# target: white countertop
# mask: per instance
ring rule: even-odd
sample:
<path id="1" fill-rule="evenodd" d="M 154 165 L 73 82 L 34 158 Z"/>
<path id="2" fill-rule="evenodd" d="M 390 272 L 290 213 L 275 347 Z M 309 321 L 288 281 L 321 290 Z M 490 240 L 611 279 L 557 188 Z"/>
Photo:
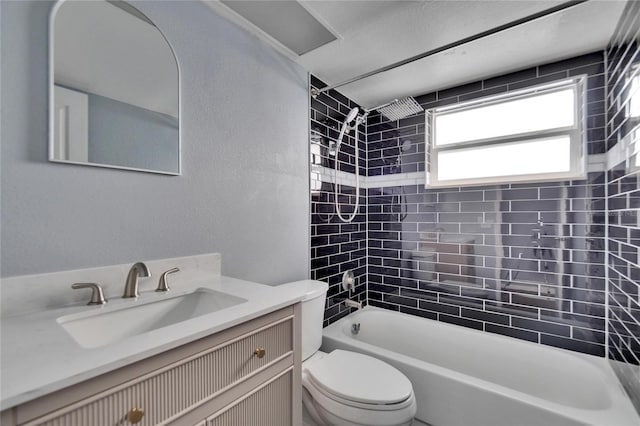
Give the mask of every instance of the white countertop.
<path id="1" fill-rule="evenodd" d="M 273 287 L 218 275 L 212 275 L 175 287 L 166 295 L 149 290 L 142 292 L 138 299 L 113 298 L 104 306 L 88 306 L 84 303 L 76 303 L 71 306 L 9 316 L 2 318 L 1 373 L 1 410 L 6 409 L 89 379 L 184 344 L 212 334 L 302 300 L 306 286 L 289 285 Z M 206 288 L 230 294 L 249 300 L 243 303 L 129 338 L 101 347 L 88 349 L 80 346 L 57 322 L 58 317 L 94 310 L 109 309 L 134 303 L 141 303 L 163 297 L 169 297 L 192 291 L 198 288 Z"/>

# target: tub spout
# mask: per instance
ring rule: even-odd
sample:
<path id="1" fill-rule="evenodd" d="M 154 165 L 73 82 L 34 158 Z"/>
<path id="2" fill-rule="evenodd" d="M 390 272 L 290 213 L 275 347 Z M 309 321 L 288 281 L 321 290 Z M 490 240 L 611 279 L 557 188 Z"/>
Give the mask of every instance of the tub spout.
<path id="1" fill-rule="evenodd" d="M 344 302 L 345 306 L 350 307 L 357 308 L 358 310 L 362 309 L 362 303 L 354 301 L 349 299 L 345 299 Z"/>

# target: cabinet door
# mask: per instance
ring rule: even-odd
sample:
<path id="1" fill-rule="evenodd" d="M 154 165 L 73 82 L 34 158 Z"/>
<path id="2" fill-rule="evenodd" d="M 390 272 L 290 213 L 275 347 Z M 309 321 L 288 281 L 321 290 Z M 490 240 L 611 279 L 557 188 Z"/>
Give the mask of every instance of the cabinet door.
<path id="1" fill-rule="evenodd" d="M 292 425 L 292 403 L 293 369 L 289 369 L 254 390 L 206 419 L 205 426 L 225 426 L 232 425 L 255 426 L 281 426 Z"/>

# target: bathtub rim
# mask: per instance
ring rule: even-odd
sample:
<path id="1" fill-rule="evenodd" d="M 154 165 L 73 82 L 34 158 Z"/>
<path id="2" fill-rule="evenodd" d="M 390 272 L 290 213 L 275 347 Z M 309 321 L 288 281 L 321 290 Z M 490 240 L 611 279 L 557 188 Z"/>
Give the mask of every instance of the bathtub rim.
<path id="1" fill-rule="evenodd" d="M 483 391 L 490 391 L 501 396 L 513 399 L 519 402 L 532 405 L 542 410 L 552 412 L 576 420 L 590 424 L 595 421 L 595 424 L 611 424 L 611 414 L 616 414 L 615 420 L 634 420 L 636 424 L 640 425 L 640 416 L 633 406 L 627 393 L 605 358 L 540 344 L 442 322 L 426 318 L 372 306 L 366 306 L 361 310 L 355 311 L 331 324 L 323 329 L 323 350 L 325 345 L 325 339 L 337 341 L 352 348 L 359 347 L 371 355 L 379 354 L 385 361 L 392 363 L 394 360 L 414 368 L 421 368 L 421 364 L 426 364 L 433 372 L 467 384 Z M 407 316 L 411 318 L 444 327 L 453 327 L 452 330 L 486 334 L 512 344 L 516 342 L 526 345 L 534 345 L 545 350 L 554 351 L 586 361 L 599 371 L 607 386 L 610 403 L 606 408 L 600 409 L 581 408 L 562 404 L 463 373 L 368 343 L 350 337 L 350 325 L 344 326 L 366 312 L 378 312 L 403 317 Z M 628 423 L 613 423 L 626 425 Z"/>

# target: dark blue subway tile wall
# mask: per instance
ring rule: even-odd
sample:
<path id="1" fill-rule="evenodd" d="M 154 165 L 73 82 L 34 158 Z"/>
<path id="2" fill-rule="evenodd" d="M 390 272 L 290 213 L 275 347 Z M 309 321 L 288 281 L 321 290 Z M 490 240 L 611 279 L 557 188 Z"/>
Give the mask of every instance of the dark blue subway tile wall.
<path id="1" fill-rule="evenodd" d="M 640 252 L 640 229 L 638 219 L 638 210 L 637 206 L 640 195 L 639 185 L 640 175 L 636 166 L 629 167 L 627 163 L 623 162 L 608 172 L 608 255 L 609 313 L 609 332 L 610 358 L 629 364 L 636 365 L 640 364 L 640 262 L 638 256 Z"/>
<path id="2" fill-rule="evenodd" d="M 354 309 L 346 307 L 342 302 L 346 297 L 366 304 L 367 270 L 366 193 L 364 189 L 360 189 L 360 204 L 358 212 L 351 223 L 343 223 L 336 213 L 334 202 L 334 184 L 324 182 L 320 191 L 312 192 L 311 205 L 311 278 L 327 282 L 329 286 L 324 321 L 325 326 L 350 313 Z M 343 217 L 349 215 L 353 212 L 355 193 L 355 187 L 341 185 L 338 199 Z M 350 294 L 341 287 L 343 273 L 349 270 L 353 270 L 356 281 L 355 290 Z"/>
<path id="3" fill-rule="evenodd" d="M 324 319 L 325 326 L 350 313 L 354 309 L 346 307 L 341 301 L 346 298 L 366 303 L 367 242 L 366 227 L 366 190 L 360 189 L 358 212 L 351 223 L 343 223 L 336 214 L 335 199 L 335 183 L 324 181 L 311 190 L 311 278 L 327 282 L 329 286 Z M 316 98 L 311 98 L 311 111 L 310 141 L 312 148 L 312 163 L 328 168 L 333 172 L 335 157 L 335 146 L 342 123 L 350 109 L 358 105 L 332 89 L 326 94 L 321 94 Z M 340 172 L 355 173 L 355 137 L 347 136 L 338 156 Z M 354 187 L 346 185 L 338 185 L 338 201 L 343 218 L 349 216 L 354 212 L 356 191 Z M 361 175 L 366 174 L 366 146 L 365 129 L 363 125 L 360 130 L 359 142 L 360 170 Z M 342 276 L 347 270 L 353 270 L 356 281 L 355 291 L 350 294 L 341 288 Z M 324 83 L 312 76 L 311 83 L 312 87 L 319 88 L 325 87 Z M 319 146 L 320 158 L 313 158 L 313 144 Z"/>
<path id="4" fill-rule="evenodd" d="M 605 355 L 605 303 L 606 299 L 605 260 L 606 172 L 590 172 L 585 180 L 429 189 L 420 184 L 368 189 L 368 300 L 369 304 L 481 330 L 600 356 Z M 605 153 L 605 69 L 603 52 L 598 52 L 416 97 L 425 109 L 451 104 L 579 75 L 587 75 L 587 145 L 589 154 Z M 394 122 L 389 122 L 379 115 L 372 115 L 367 124 L 368 172 L 371 176 L 425 171 L 425 132 L 424 113 Z"/>
<path id="5" fill-rule="evenodd" d="M 372 113 L 367 120 L 367 171 L 370 176 L 424 171 L 425 143 L 425 117 L 423 113 L 393 122 L 386 121 L 379 113 Z"/>
<path id="6" fill-rule="evenodd" d="M 635 364 L 638 360 L 638 251 L 640 235 L 637 226 L 637 210 L 640 206 L 636 174 L 627 172 L 623 165 L 607 173 L 593 171 L 585 180 L 426 190 L 421 184 L 360 190 L 361 207 L 353 224 L 342 224 L 335 215 L 333 184 L 328 182 L 312 192 L 312 277 L 330 283 L 330 294 L 325 317 L 325 325 L 350 312 L 339 301 L 348 295 L 339 287 L 343 272 L 351 268 L 357 273 L 356 299 L 378 306 L 508 336 L 602 356 L 607 342 L 613 358 Z M 605 92 L 618 110 L 630 91 L 622 89 L 612 92 L 605 89 L 605 67 L 602 53 L 594 53 L 416 97 L 427 109 L 587 73 L 587 137 L 589 154 L 600 154 L 626 134 L 632 123 L 607 118 L 607 113 L 615 118 L 617 109 L 605 111 Z M 360 174 L 371 176 L 424 171 L 425 128 L 422 114 L 391 123 L 374 113 L 360 133 Z M 342 121 L 354 103 L 333 90 L 311 103 L 311 143 L 321 145 L 320 164 L 333 168 L 332 150 Z M 615 45 L 605 53 L 624 65 L 609 65 L 606 81 L 616 80 L 638 60 L 637 47 Z M 355 172 L 355 141 L 352 136 L 344 141 L 352 148 L 339 156 L 340 171 Z M 340 205 L 350 214 L 356 189 L 341 185 Z M 606 343 L 607 295 L 612 308 L 609 313 L 611 337 Z M 606 244 L 610 248 L 607 284 L 604 265 Z M 622 23 L 628 33 L 638 24 Z M 539 247 L 531 245 L 539 229 Z M 313 87 L 324 87 L 323 83 L 312 78 Z M 612 213 L 608 216 L 609 226 L 605 226 L 607 204 Z M 605 227 L 610 234 L 605 241 Z"/>
<path id="7" fill-rule="evenodd" d="M 342 124 L 350 110 L 358 105 L 333 89 L 325 93 L 321 93 L 315 98 L 311 97 L 310 120 L 311 120 L 310 129 L 311 133 L 310 138 L 312 144 L 320 145 L 322 166 L 334 169 L 335 163 L 335 150 Z M 344 136 L 338 157 L 338 170 L 350 173 L 355 173 L 356 164 L 355 137 L 355 132 L 349 132 Z M 359 170 L 362 176 L 366 174 L 366 129 L 363 125 L 358 128 L 358 142 Z M 326 86 L 323 82 L 312 76 L 310 87 L 320 89 Z"/>
<path id="8" fill-rule="evenodd" d="M 608 325 L 609 337 L 609 357 L 613 367 L 636 407 L 640 412 L 640 372 L 637 367 L 640 362 L 640 281 L 640 223 L 638 214 L 640 210 L 639 172 L 634 158 L 628 158 L 608 171 L 607 199 L 608 203 L 608 287 L 609 317 Z M 632 93 L 631 78 L 640 74 L 640 49 L 638 45 L 640 34 L 640 1 L 628 2 L 607 50 L 607 103 L 608 107 L 607 122 L 607 144 L 614 152 L 629 144 L 638 143 L 640 119 L 629 114 L 629 106 Z"/>

